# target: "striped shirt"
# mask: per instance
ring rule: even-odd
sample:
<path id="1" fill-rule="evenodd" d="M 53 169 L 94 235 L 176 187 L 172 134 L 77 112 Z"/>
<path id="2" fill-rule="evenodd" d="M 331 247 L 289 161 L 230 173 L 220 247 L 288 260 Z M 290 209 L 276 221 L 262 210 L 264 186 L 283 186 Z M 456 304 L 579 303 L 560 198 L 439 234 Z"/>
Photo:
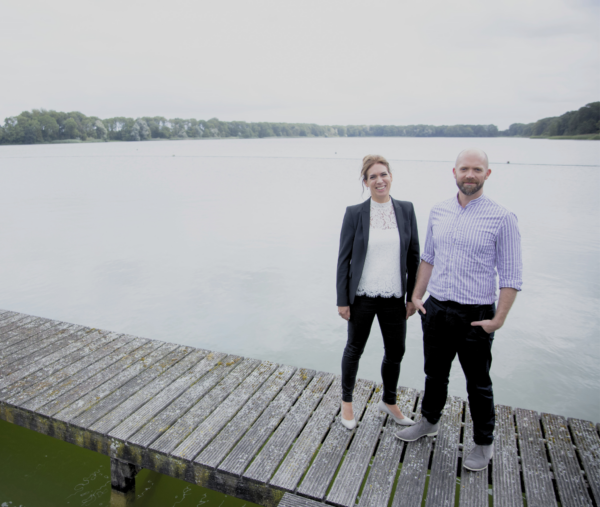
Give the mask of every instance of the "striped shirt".
<path id="1" fill-rule="evenodd" d="M 434 266 L 427 290 L 435 298 L 442 301 L 452 301 L 464 304 L 490 304 L 497 300 L 496 287 L 496 279 L 498 273 L 500 289 L 506 287 L 522 290 L 522 264 L 520 235 L 516 216 L 484 195 L 482 196 L 469 202 L 464 209 L 459 203 L 457 196 L 437 204 L 431 209 L 422 260 Z"/>

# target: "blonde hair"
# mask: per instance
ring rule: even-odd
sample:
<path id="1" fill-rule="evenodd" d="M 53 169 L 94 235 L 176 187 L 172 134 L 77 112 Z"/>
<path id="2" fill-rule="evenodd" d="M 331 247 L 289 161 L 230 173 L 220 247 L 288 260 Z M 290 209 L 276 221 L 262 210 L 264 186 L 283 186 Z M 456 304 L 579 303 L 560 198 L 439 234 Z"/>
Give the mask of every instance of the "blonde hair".
<path id="1" fill-rule="evenodd" d="M 363 158 L 363 162 L 362 169 L 360 175 L 361 180 L 366 181 L 368 172 L 371 167 L 377 164 L 381 164 L 385 166 L 391 174 L 391 172 L 388 161 L 384 157 L 380 155 L 368 155 Z"/>

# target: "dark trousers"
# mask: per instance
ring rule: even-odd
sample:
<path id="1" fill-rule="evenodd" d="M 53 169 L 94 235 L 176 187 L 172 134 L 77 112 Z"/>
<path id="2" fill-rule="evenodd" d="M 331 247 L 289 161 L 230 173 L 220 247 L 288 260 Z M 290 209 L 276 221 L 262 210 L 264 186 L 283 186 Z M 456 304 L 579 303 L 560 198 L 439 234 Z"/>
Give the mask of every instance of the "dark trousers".
<path id="1" fill-rule="evenodd" d="M 425 366 L 425 392 L 422 404 L 422 413 L 429 423 L 435 424 L 439 421 L 447 398 L 449 375 L 452 362 L 457 354 L 465 376 L 470 407 L 474 430 L 474 442 L 479 445 L 487 445 L 492 444 L 495 418 L 492 383 L 489 373 L 492 361 L 491 351 L 494 334 L 487 334 L 481 326 L 472 326 L 470 322 L 491 319 L 495 316 L 495 305 L 465 305 L 450 301 L 440 301 L 430 296 L 424 304 L 427 314 L 421 315 L 423 332 Z"/>
<path id="2" fill-rule="evenodd" d="M 377 317 L 383 337 L 385 351 L 381 369 L 383 384 L 383 393 L 382 398 L 384 402 L 391 405 L 396 403 L 396 392 L 400 371 L 400 364 L 405 352 L 406 328 L 406 309 L 403 298 L 391 298 L 356 296 L 354 302 L 350 307 L 350 319 L 348 323 L 348 337 L 342 360 L 342 400 L 351 403 L 360 359 L 365 347 L 375 316 Z"/>

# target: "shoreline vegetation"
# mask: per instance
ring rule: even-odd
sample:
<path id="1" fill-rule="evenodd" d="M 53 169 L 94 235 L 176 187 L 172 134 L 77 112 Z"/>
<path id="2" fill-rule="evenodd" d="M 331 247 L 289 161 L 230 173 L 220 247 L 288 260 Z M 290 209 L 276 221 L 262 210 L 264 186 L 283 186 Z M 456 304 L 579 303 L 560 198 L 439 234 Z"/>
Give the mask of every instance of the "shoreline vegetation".
<path id="1" fill-rule="evenodd" d="M 79 112 L 66 113 L 41 109 L 23 112 L 17 116 L 6 118 L 3 126 L 0 126 L 0 145 L 127 141 L 239 138 L 296 137 L 521 137 L 535 139 L 551 139 L 600 140 L 600 102 L 592 102 L 576 111 L 571 111 L 557 117 L 545 118 L 529 124 L 512 124 L 507 130 L 501 131 L 494 125 L 461 125 L 443 126 L 421 125 L 398 126 L 384 125 L 361 125 L 333 126 L 301 123 L 279 123 L 265 122 L 221 121 L 216 118 L 205 120 L 153 117 L 130 118 L 118 117 L 101 120 L 97 117 L 88 117 Z"/>

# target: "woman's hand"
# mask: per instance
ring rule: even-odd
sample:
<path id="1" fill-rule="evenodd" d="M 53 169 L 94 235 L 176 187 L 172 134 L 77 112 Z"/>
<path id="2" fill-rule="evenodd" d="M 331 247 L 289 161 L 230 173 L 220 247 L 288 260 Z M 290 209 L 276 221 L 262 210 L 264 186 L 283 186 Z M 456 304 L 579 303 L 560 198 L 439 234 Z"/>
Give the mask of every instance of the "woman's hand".
<path id="1" fill-rule="evenodd" d="M 350 317 L 350 307 L 348 306 L 344 306 L 342 307 L 338 307 L 338 314 L 344 319 L 348 321 L 349 321 Z"/>
<path id="2" fill-rule="evenodd" d="M 408 320 L 411 316 L 415 314 L 417 309 L 415 305 L 411 302 L 408 302 L 406 305 L 406 320 Z"/>

